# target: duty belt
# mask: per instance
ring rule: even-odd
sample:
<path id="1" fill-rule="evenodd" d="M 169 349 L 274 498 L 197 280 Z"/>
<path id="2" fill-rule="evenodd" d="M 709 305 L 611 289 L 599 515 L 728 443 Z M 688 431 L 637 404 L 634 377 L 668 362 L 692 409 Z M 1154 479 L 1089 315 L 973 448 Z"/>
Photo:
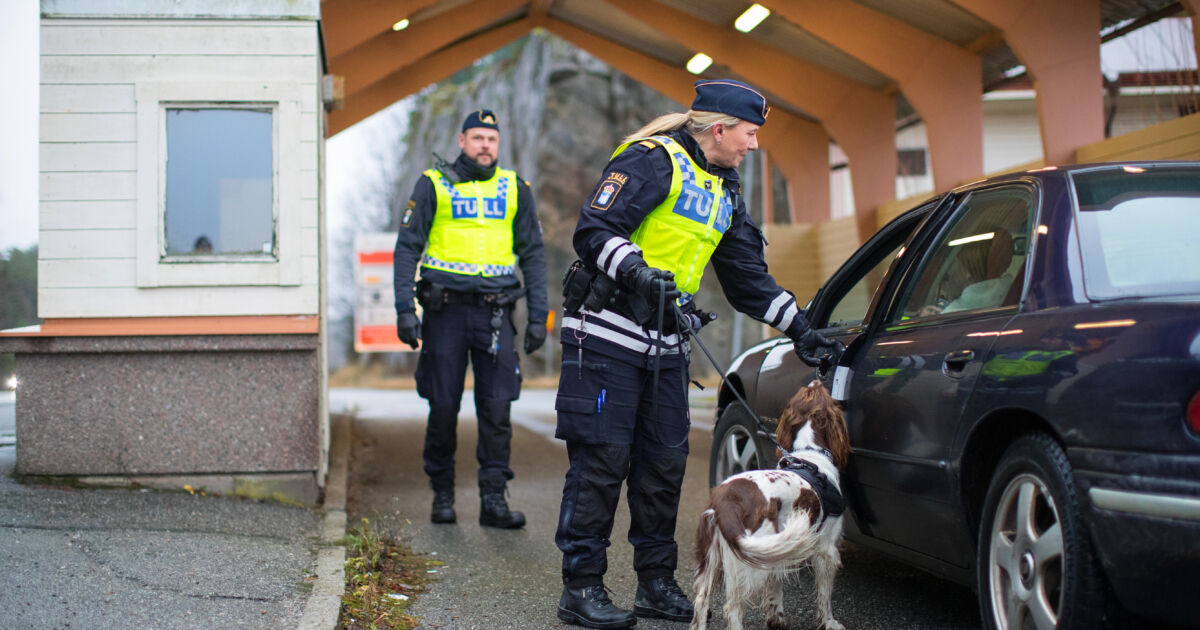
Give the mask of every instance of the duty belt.
<path id="1" fill-rule="evenodd" d="M 525 295 L 525 288 L 517 287 L 491 292 L 459 292 L 448 289 L 442 285 L 436 284 L 426 279 L 422 279 L 416 285 L 416 297 L 423 307 L 431 311 L 437 311 L 448 304 L 490 307 L 496 308 L 511 305 Z"/>
<path id="2" fill-rule="evenodd" d="M 445 304 L 479 306 L 504 306 L 515 302 L 516 298 L 512 295 L 505 292 L 486 292 L 462 293 L 449 290 L 443 291 L 443 300 Z"/>
<path id="3" fill-rule="evenodd" d="M 647 330 L 657 330 L 654 306 L 637 294 L 619 286 L 617 282 L 602 272 L 577 260 L 569 268 L 563 279 L 564 311 L 570 313 L 598 312 L 605 309 L 624 316 Z M 677 332 L 674 317 L 664 319 L 663 334 Z M 692 296 L 688 295 L 684 300 L 684 308 L 690 312 L 694 307 L 690 301 Z"/>

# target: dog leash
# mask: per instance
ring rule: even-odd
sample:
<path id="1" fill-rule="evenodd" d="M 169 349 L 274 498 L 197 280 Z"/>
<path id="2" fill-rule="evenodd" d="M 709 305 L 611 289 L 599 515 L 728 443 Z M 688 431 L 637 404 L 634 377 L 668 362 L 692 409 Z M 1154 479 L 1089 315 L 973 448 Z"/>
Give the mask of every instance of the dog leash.
<path id="1" fill-rule="evenodd" d="M 695 341 L 720 376 L 720 385 L 726 384 L 726 372 L 699 338 L 699 330 L 693 330 L 690 325 L 683 325 L 688 321 L 677 304 L 672 303 L 673 309 L 678 323 L 677 327 L 681 332 L 685 330 L 691 331 L 690 338 Z M 729 385 L 728 390 L 749 414 L 754 420 L 758 429 L 758 434 L 769 439 L 781 452 L 786 452 L 774 434 L 751 408 L 735 387 Z"/>
<path id="2" fill-rule="evenodd" d="M 778 441 L 775 435 L 751 408 L 735 387 L 731 386 L 727 388 L 755 421 L 759 435 L 768 438 L 775 447 L 784 454 L 777 464 L 777 469 L 788 471 L 798 475 L 806 481 L 816 490 L 821 502 L 822 514 L 818 529 L 822 526 L 828 516 L 836 516 L 842 514 L 845 508 L 845 500 L 838 487 L 811 462 L 791 455 Z M 691 338 L 697 343 L 714 368 L 721 376 L 721 383 L 726 384 L 725 371 L 700 339 L 697 330 L 680 325 L 679 330 L 692 330 Z M 687 321 L 679 307 L 674 305 L 675 314 L 678 322 L 682 323 Z M 829 449 L 814 449 L 832 461 L 832 456 Z"/>

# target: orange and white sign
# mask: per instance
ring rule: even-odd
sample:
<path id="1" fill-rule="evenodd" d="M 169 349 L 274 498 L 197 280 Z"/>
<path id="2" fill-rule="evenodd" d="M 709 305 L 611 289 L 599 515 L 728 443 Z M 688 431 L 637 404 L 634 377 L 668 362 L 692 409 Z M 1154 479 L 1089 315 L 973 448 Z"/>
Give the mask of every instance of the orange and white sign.
<path id="1" fill-rule="evenodd" d="M 399 340 L 396 333 L 396 318 L 393 282 L 393 253 L 397 235 L 393 232 L 361 234 L 355 238 L 355 272 L 357 295 L 354 315 L 355 325 L 355 350 L 360 353 L 375 352 L 412 351 L 410 347 Z"/>

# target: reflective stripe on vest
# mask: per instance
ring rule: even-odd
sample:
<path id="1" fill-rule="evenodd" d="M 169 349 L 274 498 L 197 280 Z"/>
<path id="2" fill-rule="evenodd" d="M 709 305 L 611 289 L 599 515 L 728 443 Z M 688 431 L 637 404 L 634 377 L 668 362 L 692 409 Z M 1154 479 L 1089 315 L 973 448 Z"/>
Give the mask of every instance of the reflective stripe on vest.
<path id="1" fill-rule="evenodd" d="M 421 266 L 447 272 L 468 275 L 496 276 L 516 274 L 515 255 L 513 251 L 513 227 L 517 206 L 517 179 L 514 171 L 497 168 L 492 178 L 485 181 L 471 181 L 452 184 L 435 169 L 424 171 L 434 184 L 436 203 L 435 216 L 430 230 L 428 247 L 421 260 Z"/>
<path id="2" fill-rule="evenodd" d="M 653 141 L 664 147 L 672 158 L 672 177 L 670 191 L 664 201 L 651 211 L 629 239 L 639 247 L 648 265 L 674 272 L 676 285 L 685 293 L 694 294 L 699 287 L 705 266 L 730 224 L 733 207 L 720 177 L 712 175 L 697 165 L 681 144 L 668 137 L 654 136 L 624 144 L 614 152 L 614 157 L 635 142 Z"/>

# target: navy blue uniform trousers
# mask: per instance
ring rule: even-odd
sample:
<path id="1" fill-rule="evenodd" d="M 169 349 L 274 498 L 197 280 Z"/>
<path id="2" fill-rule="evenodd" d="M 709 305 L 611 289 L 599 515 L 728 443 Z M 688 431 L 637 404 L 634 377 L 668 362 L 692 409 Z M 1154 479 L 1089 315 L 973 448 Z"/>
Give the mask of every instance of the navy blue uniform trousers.
<path id="1" fill-rule="evenodd" d="M 502 492 L 513 475 L 509 464 L 511 435 L 510 403 L 519 396 L 521 377 L 515 345 L 515 328 L 512 321 L 512 305 L 498 308 L 502 320 L 498 338 L 498 352 L 489 352 L 493 342 L 493 307 L 455 304 L 447 304 L 437 311 L 426 310 L 422 327 L 422 343 L 415 377 L 419 394 L 428 400 L 430 409 L 423 453 L 424 469 L 435 491 L 454 490 L 454 458 L 457 442 L 457 419 L 462 397 L 468 358 L 474 373 L 474 398 L 478 422 L 478 438 L 476 457 L 479 465 L 478 480 L 480 492 Z"/>
<path id="2" fill-rule="evenodd" d="M 677 546 L 674 537 L 680 493 L 688 452 L 689 413 L 686 388 L 687 363 L 678 353 L 660 358 L 656 406 L 655 402 L 654 358 L 589 337 L 583 341 L 583 366 L 578 363 L 580 343 L 564 330 L 562 368 L 556 403 L 558 422 L 556 436 L 566 441 L 569 460 L 555 541 L 563 556 L 562 572 L 565 585 L 572 587 L 600 584 L 607 569 L 606 553 L 623 482 L 628 484 L 627 498 L 631 519 L 628 541 L 635 547 L 634 566 L 640 580 L 673 575 L 677 564 Z"/>

